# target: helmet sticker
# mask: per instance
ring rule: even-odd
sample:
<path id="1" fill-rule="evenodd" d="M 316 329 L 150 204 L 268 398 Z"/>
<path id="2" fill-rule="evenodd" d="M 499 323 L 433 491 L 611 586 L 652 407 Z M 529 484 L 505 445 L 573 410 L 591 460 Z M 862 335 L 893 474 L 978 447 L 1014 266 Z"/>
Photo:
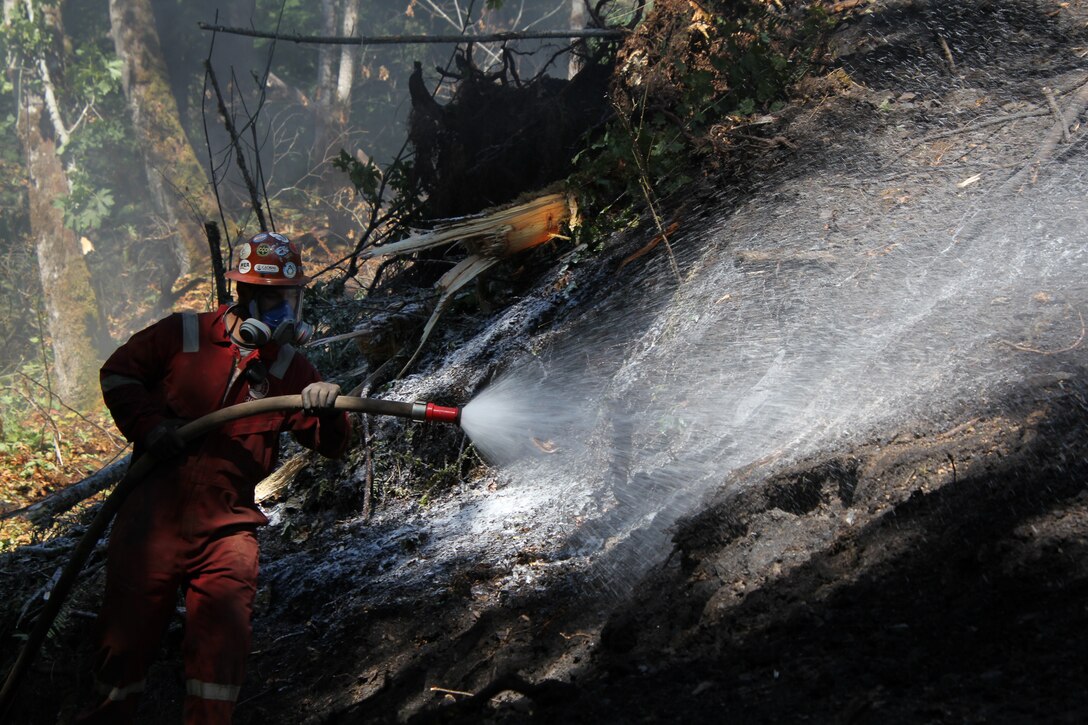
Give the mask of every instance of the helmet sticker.
<path id="1" fill-rule="evenodd" d="M 287 262 L 283 268 L 283 273 L 285 277 L 290 278 L 295 278 L 297 271 L 297 266 L 292 262 Z"/>
<path id="2" fill-rule="evenodd" d="M 275 252 L 277 256 L 282 257 L 288 256 L 291 252 L 290 247 L 286 245 L 282 245 L 275 248 Z"/>
<path id="3" fill-rule="evenodd" d="M 253 243 L 257 243 L 264 242 L 268 237 L 268 233 L 263 232 L 254 236 L 251 240 Z"/>
<path id="4" fill-rule="evenodd" d="M 266 256 L 270 254 L 271 250 L 270 245 L 263 243 L 257 247 L 256 252 L 258 256 Z"/>
<path id="5" fill-rule="evenodd" d="M 252 249 L 252 245 L 249 243 L 244 243 L 238 246 L 238 254 L 240 259 L 246 259 L 250 256 Z"/>
<path id="6" fill-rule="evenodd" d="M 276 241 L 280 242 L 284 244 L 289 244 L 289 240 L 284 236 L 278 233 L 273 232 L 268 234 L 268 237 Z"/>
<path id="7" fill-rule="evenodd" d="M 254 264 L 254 270 L 260 273 L 266 273 L 270 274 L 279 272 L 280 268 L 276 265 L 264 264 Z"/>
<path id="8" fill-rule="evenodd" d="M 251 269 L 251 263 L 246 259 L 242 259 L 238 265 L 238 272 L 245 274 L 249 273 Z"/>

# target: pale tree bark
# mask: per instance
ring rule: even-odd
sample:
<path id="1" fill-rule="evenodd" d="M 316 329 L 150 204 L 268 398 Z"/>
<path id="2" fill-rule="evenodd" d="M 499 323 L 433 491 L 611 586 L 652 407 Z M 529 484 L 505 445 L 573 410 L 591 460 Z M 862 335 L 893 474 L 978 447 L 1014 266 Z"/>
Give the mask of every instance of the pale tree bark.
<path id="1" fill-rule="evenodd" d="M 584 39 L 572 38 L 570 55 L 568 67 L 568 79 L 572 79 L 583 67 L 585 58 L 586 44 Z M 586 0 L 570 0 L 571 5 L 570 10 L 569 27 L 573 29 L 580 29 L 586 26 Z"/>
<path id="2" fill-rule="evenodd" d="M 311 165 L 316 167 L 323 163 L 330 153 L 330 146 L 336 134 L 333 113 L 336 91 L 336 82 L 335 65 L 337 57 L 337 49 L 330 45 L 321 45 L 318 50 L 316 88 L 314 96 L 314 123 L 315 133 L 311 156 Z M 339 0 L 321 0 L 322 32 L 331 35 L 336 35 Z"/>
<path id="3" fill-rule="evenodd" d="M 312 159 L 315 168 L 338 154 L 341 140 L 349 125 L 352 87 L 355 77 L 355 67 L 358 50 L 358 45 L 343 44 L 338 48 L 332 45 L 320 45 L 315 102 L 315 138 Z M 321 0 L 323 31 L 331 36 L 350 37 L 358 34 L 359 0 Z"/>
<path id="4" fill-rule="evenodd" d="M 176 267 L 167 271 L 167 283 L 178 276 L 203 271 L 208 248 L 203 233 L 203 221 L 214 217 L 215 203 L 205 171 L 185 133 L 171 89 L 150 0 L 109 0 L 111 31 L 117 56 L 122 62 L 122 82 L 134 128 L 144 156 L 146 173 L 155 209 L 167 226 L 166 233 L 177 263 Z M 169 293 L 168 285 L 162 292 Z"/>
<path id="5" fill-rule="evenodd" d="M 358 51 L 358 46 L 352 45 L 343 45 L 340 50 L 338 73 L 334 106 L 334 118 L 340 131 L 347 130 L 350 114 L 351 92 L 355 76 L 355 68 Z M 342 0 L 342 14 L 340 26 L 341 36 L 354 36 L 360 34 L 357 27 L 359 15 L 359 0 Z"/>
<path id="6" fill-rule="evenodd" d="M 98 333 L 98 308 L 89 270 L 74 232 L 64 226 L 63 213 L 55 203 L 69 194 L 69 181 L 57 149 L 58 127 L 64 128 L 55 104 L 51 111 L 46 97 L 55 97 L 52 73 L 42 73 L 43 68 L 58 67 L 59 47 L 47 45 L 39 58 L 20 58 L 12 56 L 7 59 L 7 71 L 16 92 L 18 109 L 17 128 L 28 176 L 29 217 L 53 354 L 55 392 L 71 407 L 86 408 L 97 396 L 97 370 L 99 362 L 94 343 Z M 33 0 L 4 0 L 4 24 L 9 25 L 15 12 L 37 13 L 43 11 L 47 29 L 59 41 L 63 36 L 59 6 L 45 7 Z"/>

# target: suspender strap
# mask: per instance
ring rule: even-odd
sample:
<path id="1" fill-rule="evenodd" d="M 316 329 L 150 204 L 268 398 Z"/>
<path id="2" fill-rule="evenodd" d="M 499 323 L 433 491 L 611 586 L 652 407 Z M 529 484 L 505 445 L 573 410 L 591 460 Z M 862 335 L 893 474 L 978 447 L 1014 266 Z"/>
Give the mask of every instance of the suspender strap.
<path id="1" fill-rule="evenodd" d="M 283 345 L 280 349 L 276 359 L 269 369 L 269 373 L 278 379 L 282 379 L 286 373 L 296 352 L 294 348 L 290 345 Z"/>
<path id="2" fill-rule="evenodd" d="M 182 313 L 182 327 L 183 343 L 182 352 L 187 353 L 194 353 L 199 351 L 199 321 L 196 312 L 187 311 Z"/>

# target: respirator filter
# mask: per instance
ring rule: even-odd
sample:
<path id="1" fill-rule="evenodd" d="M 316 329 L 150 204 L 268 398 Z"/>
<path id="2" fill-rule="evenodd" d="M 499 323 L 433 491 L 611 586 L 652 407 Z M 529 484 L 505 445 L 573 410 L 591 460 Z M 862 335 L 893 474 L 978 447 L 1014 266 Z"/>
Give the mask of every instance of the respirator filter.
<path id="1" fill-rule="evenodd" d="M 291 299 L 286 298 L 271 308 L 259 313 L 256 301 L 249 301 L 249 316 L 240 325 L 237 333 L 239 341 L 247 347 L 258 348 L 272 342 L 282 345 L 286 344 L 303 345 L 312 338 L 314 327 L 300 319 L 301 296 L 297 291 Z"/>

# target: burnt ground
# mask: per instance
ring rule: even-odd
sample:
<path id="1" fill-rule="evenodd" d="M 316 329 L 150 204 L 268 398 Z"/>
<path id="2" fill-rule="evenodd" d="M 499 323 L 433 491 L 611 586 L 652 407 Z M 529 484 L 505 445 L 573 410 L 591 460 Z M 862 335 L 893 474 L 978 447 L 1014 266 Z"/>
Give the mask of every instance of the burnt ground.
<path id="1" fill-rule="evenodd" d="M 1078 723 L 1088 721 L 1088 418 L 1082 336 L 1039 357 L 1039 374 L 1025 377 L 1001 399 L 960 405 L 931 418 L 900 420 L 890 429 L 779 465 L 768 459 L 723 476 L 703 505 L 672 527 L 671 545 L 646 573 L 604 593 L 583 559 L 529 543 L 494 558 L 464 556 L 390 589 L 383 588 L 387 573 L 428 548 L 427 530 L 401 524 L 502 493 L 487 470 L 437 494 L 428 508 L 409 501 L 390 502 L 370 524 L 283 499 L 284 521 L 266 530 L 250 673 L 235 717 L 238 723 L 490 722 L 593 722 Z M 1055 124 L 1040 88 L 1048 85 L 1065 108 L 1088 79 L 1084 3 L 979 1 L 959 3 L 865 2 L 834 36 L 835 64 L 767 133 L 790 143 L 768 145 L 762 189 L 822 184 L 825 159 L 849 154 L 876 179 L 870 187 L 838 187 L 848 204 L 840 215 L 818 196 L 788 202 L 798 215 L 824 218 L 829 235 L 865 237 L 865 218 L 911 212 L 882 192 L 893 185 L 919 197 L 927 185 L 963 179 L 980 170 L 1011 180 L 1039 154 Z M 53 640 L 40 658 L 12 722 L 66 721 L 86 688 L 86 624 L 101 578 L 101 561 L 95 560 Z M 179 623 L 174 623 L 152 677 L 142 722 L 172 721 L 180 708 Z M 5 586 L 21 602 L 62 559 L 41 550 L 4 557 Z M 1073 142 L 1047 151 L 1056 164 L 1083 159 L 1082 113 L 1074 125 Z M 645 238 L 617 241 L 616 258 L 645 243 Z M 528 319 L 495 336 L 535 330 L 541 320 Z M 1019 114 L 1014 122 L 987 124 L 1001 114 Z M 15 655 L 5 644 L 4 665 Z"/>

